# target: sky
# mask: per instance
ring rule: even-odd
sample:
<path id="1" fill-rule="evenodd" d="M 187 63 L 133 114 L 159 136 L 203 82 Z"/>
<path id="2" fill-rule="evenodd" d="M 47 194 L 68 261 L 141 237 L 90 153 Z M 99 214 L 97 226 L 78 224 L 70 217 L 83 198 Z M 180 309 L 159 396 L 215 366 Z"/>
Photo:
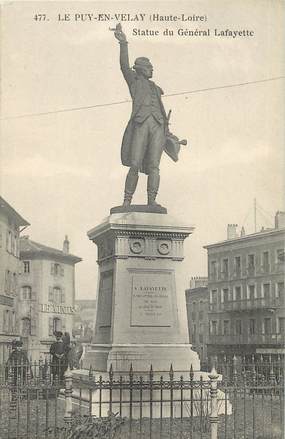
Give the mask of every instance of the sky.
<path id="1" fill-rule="evenodd" d="M 183 224 L 195 225 L 195 231 L 185 243 L 185 288 L 192 276 L 207 274 L 207 254 L 203 246 L 226 238 L 226 227 L 229 222 L 244 226 L 247 234 L 254 231 L 254 198 L 258 204 L 257 228 L 272 226 L 275 211 L 284 209 L 284 78 L 227 88 L 218 88 L 227 85 L 258 81 L 284 76 L 284 3 L 280 1 L 228 1 L 194 1 L 139 2 L 68 2 L 1 2 L 1 99 L 0 194 L 32 225 L 24 231 L 32 240 L 60 249 L 65 235 L 69 235 L 71 252 L 84 260 L 76 266 L 76 294 L 78 298 L 92 299 L 96 296 L 97 280 L 96 247 L 87 237 L 87 231 L 99 224 L 109 213 L 110 207 L 122 204 L 124 182 L 127 169 L 120 164 L 121 139 L 131 111 L 130 97 L 119 67 L 119 46 L 110 29 L 118 23 L 113 14 L 146 14 L 143 22 L 121 22 L 128 39 L 131 64 L 139 56 L 148 56 L 154 67 L 153 80 L 165 91 L 163 101 L 167 111 L 172 108 L 170 129 L 179 137 L 188 139 L 188 146 L 181 149 L 179 161 L 175 164 L 164 154 L 161 163 L 161 182 L 158 201 Z M 203 16 L 205 21 L 150 22 L 150 15 L 155 13 L 164 16 Z M 146 177 L 142 174 L 133 202 L 144 205 L 146 198 Z M 75 14 L 89 14 L 96 18 L 100 13 L 111 14 L 111 21 L 75 21 Z M 226 37 L 214 35 L 226 30 L 249 30 L 254 36 Z M 178 36 L 178 28 L 184 32 L 209 29 L 210 36 Z M 133 28 L 143 30 L 158 30 L 158 36 L 134 36 Z M 70 14 L 70 21 L 58 21 L 58 15 Z M 46 20 L 34 20 L 36 14 L 46 14 Z M 186 94 L 185 92 L 209 88 L 217 89 Z M 61 111 L 81 107 L 94 107 L 75 111 Z M 163 34 L 166 28 L 173 31 L 173 36 Z M 96 105 L 116 103 L 123 103 L 96 107 Z"/>

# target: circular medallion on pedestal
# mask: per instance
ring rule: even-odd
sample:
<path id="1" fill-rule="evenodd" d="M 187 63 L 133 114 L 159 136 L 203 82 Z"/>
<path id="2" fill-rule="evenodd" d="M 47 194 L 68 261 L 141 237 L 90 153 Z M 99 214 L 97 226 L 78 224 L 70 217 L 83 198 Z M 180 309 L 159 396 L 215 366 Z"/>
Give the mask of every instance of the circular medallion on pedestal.
<path id="1" fill-rule="evenodd" d="M 157 249 L 158 251 L 161 255 L 165 255 L 169 254 L 169 253 L 171 249 L 171 242 L 167 241 L 158 241 L 157 245 Z"/>
<path id="2" fill-rule="evenodd" d="M 130 241 L 129 244 L 131 252 L 135 254 L 141 254 L 144 248 L 144 240 L 140 239 L 134 239 Z"/>

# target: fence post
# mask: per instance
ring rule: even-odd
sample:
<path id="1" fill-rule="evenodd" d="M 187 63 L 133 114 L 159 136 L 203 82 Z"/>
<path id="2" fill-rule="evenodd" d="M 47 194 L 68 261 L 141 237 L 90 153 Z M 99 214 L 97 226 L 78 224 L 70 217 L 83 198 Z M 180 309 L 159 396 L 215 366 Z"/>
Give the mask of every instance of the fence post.
<path id="1" fill-rule="evenodd" d="M 65 383 L 65 413 L 64 418 L 65 422 L 70 423 L 72 419 L 72 393 L 73 389 L 72 378 L 72 373 L 68 366 L 67 372 L 66 370 L 64 377 Z"/>
<path id="2" fill-rule="evenodd" d="M 217 387 L 218 381 L 218 375 L 216 370 L 214 366 L 209 376 L 210 380 L 210 389 L 211 407 L 210 420 L 211 430 L 211 434 L 210 438 L 213 439 L 218 439 L 218 406 L 217 395 L 218 391 Z"/>

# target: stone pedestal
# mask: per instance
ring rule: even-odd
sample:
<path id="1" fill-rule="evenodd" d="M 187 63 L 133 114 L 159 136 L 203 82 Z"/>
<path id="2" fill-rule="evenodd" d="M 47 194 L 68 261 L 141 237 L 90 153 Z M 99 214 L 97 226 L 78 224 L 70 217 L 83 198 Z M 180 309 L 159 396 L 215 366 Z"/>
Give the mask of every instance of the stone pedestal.
<path id="1" fill-rule="evenodd" d="M 113 213 L 99 225 L 88 232 L 88 236 L 98 247 L 98 256 L 99 274 L 97 312 L 93 340 L 84 358 L 84 369 L 92 365 L 93 370 L 103 372 L 109 370 L 111 364 L 115 372 L 128 373 L 131 365 L 136 372 L 149 372 L 151 364 L 154 371 L 168 371 L 171 364 L 174 370 L 188 373 L 191 363 L 194 370 L 199 370 L 200 366 L 198 355 L 190 349 L 188 333 L 184 285 L 181 273 L 183 257 L 183 241 L 194 231 L 193 227 L 183 226 L 167 214 L 140 212 Z"/>

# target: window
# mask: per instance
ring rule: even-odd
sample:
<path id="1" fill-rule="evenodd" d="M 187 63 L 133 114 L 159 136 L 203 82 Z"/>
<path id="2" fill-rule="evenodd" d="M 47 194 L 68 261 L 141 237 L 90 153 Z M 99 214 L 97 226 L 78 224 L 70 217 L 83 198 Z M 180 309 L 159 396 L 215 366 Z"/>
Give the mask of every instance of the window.
<path id="1" fill-rule="evenodd" d="M 55 287 L 54 289 L 53 287 L 53 300 L 56 304 L 60 304 L 62 300 L 61 299 L 61 289 L 59 287 Z"/>
<path id="2" fill-rule="evenodd" d="M 230 333 L 230 324 L 229 320 L 224 320 L 223 325 L 223 334 L 225 335 L 229 335 Z"/>
<path id="3" fill-rule="evenodd" d="M 240 286 L 236 286 L 234 290 L 235 295 L 234 300 L 239 301 L 241 301 L 241 288 Z"/>
<path id="4" fill-rule="evenodd" d="M 210 267 L 210 271 L 211 279 L 216 279 L 217 277 L 217 261 L 211 261 Z"/>
<path id="5" fill-rule="evenodd" d="M 14 315 L 13 317 L 14 312 L 10 312 L 12 311 L 8 312 L 8 331 L 9 333 L 13 333 L 13 328 L 14 330 L 13 326 L 14 320 Z"/>
<path id="6" fill-rule="evenodd" d="M 284 253 L 285 253 L 284 249 L 277 249 L 276 252 L 276 262 L 279 264 L 284 263 Z"/>
<path id="7" fill-rule="evenodd" d="M 242 333 L 242 321 L 240 320 L 236 320 L 235 323 L 235 334 L 237 335 L 241 335 Z"/>
<path id="8" fill-rule="evenodd" d="M 248 275 L 253 276 L 255 273 L 255 256 L 254 254 L 250 254 L 249 256 L 248 254 Z"/>
<path id="9" fill-rule="evenodd" d="M 262 289 L 262 293 L 264 298 L 268 301 L 270 298 L 270 284 L 268 283 L 264 284 L 263 283 Z"/>
<path id="10" fill-rule="evenodd" d="M 54 318 L 53 321 L 53 333 L 57 331 L 61 331 L 62 329 L 62 322 L 60 318 Z"/>
<path id="11" fill-rule="evenodd" d="M 10 272 L 11 271 L 7 270 L 5 272 L 5 282 L 4 289 L 5 293 L 9 293 L 10 291 Z"/>
<path id="12" fill-rule="evenodd" d="M 255 299 L 255 285 L 248 285 L 248 299 L 252 301 Z"/>
<path id="13" fill-rule="evenodd" d="M 23 272 L 26 273 L 30 273 L 30 261 L 23 261 Z"/>
<path id="14" fill-rule="evenodd" d="M 236 256 L 234 260 L 235 274 L 236 276 L 240 276 L 241 274 L 241 258 L 242 257 L 238 256 L 237 257 Z"/>
<path id="15" fill-rule="evenodd" d="M 228 302 L 229 300 L 229 292 L 228 288 L 226 288 L 222 290 L 222 302 Z"/>
<path id="16" fill-rule="evenodd" d="M 254 254 L 250 254 L 249 256 L 248 254 L 248 266 L 249 268 L 252 267 L 254 268 L 255 264 L 255 256 Z"/>
<path id="17" fill-rule="evenodd" d="M 212 307 L 211 305 L 212 310 L 216 310 L 217 309 L 218 299 L 217 294 L 217 290 L 212 290 L 211 293 L 211 298 L 210 296 L 211 302 Z"/>
<path id="18" fill-rule="evenodd" d="M 22 289 L 22 299 L 25 300 L 31 300 L 32 298 L 32 290 L 30 286 L 23 286 Z"/>
<path id="19" fill-rule="evenodd" d="M 223 259 L 222 262 L 222 276 L 224 279 L 228 278 L 228 259 Z"/>
<path id="20" fill-rule="evenodd" d="M 51 263 L 51 274 L 55 276 L 64 276 L 64 268 L 61 264 L 57 263 Z"/>
<path id="21" fill-rule="evenodd" d="M 60 264 L 56 263 L 54 265 L 54 275 L 59 275 L 60 273 Z"/>
<path id="22" fill-rule="evenodd" d="M 279 329 L 278 333 L 283 334 L 285 334 L 285 318 L 283 317 L 279 317 L 278 320 L 278 329 Z"/>
<path id="23" fill-rule="evenodd" d="M 23 336 L 27 336 L 31 335 L 31 322 L 30 318 L 26 317 L 22 319 L 22 334 Z"/>
<path id="24" fill-rule="evenodd" d="M 264 273 L 268 273 L 269 271 L 269 253 L 270 252 L 266 251 L 264 253 L 263 251 L 262 260 L 262 268 Z"/>
<path id="25" fill-rule="evenodd" d="M 217 335 L 218 333 L 218 327 L 217 323 L 219 323 L 215 320 L 211 320 L 213 321 L 210 321 L 210 333 L 213 335 Z"/>
<path id="26" fill-rule="evenodd" d="M 282 298 L 280 297 L 284 296 L 284 282 L 278 282 L 276 286 L 276 297 L 278 298 Z"/>
<path id="27" fill-rule="evenodd" d="M 63 288 L 57 287 L 49 287 L 49 291 L 48 300 L 56 304 L 60 304 L 65 302 L 65 293 Z"/>
<path id="28" fill-rule="evenodd" d="M 249 333 L 250 335 L 254 335 L 255 333 L 255 319 L 249 319 Z"/>
<path id="29" fill-rule="evenodd" d="M 199 320 L 203 320 L 204 316 L 204 312 L 205 311 L 201 310 L 199 312 Z"/>
<path id="30" fill-rule="evenodd" d="M 264 321 L 264 334 L 271 334 L 271 318 L 265 318 Z"/>

